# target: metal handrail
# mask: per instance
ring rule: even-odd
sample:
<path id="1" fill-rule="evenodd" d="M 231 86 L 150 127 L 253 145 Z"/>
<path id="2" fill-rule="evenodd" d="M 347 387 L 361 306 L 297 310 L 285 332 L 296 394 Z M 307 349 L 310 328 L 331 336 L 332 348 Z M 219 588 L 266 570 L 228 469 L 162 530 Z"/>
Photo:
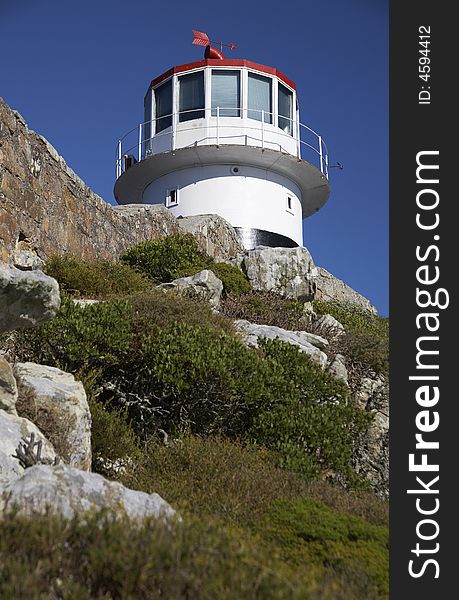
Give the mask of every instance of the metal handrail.
<path id="1" fill-rule="evenodd" d="M 275 113 L 259 109 L 222 107 L 213 107 L 211 108 L 198 108 L 172 113 L 141 123 L 129 131 L 118 141 L 116 157 L 116 177 L 118 178 L 124 171 L 123 157 L 128 155 L 137 154 L 136 160 L 140 161 L 155 153 L 147 146 L 152 146 L 154 141 L 164 136 L 171 136 L 171 151 L 176 150 L 176 134 L 191 131 L 197 132 L 201 130 L 215 129 L 215 134 L 209 137 L 216 139 L 216 146 L 220 145 L 222 139 L 229 139 L 242 136 L 246 131 L 257 131 L 260 137 L 246 136 L 246 143 L 249 138 L 260 143 L 262 148 L 271 147 L 275 142 L 266 139 L 267 133 L 293 140 L 297 144 L 298 156 L 301 156 L 301 148 L 307 148 L 317 155 L 318 166 L 324 176 L 328 178 L 328 148 L 321 136 L 315 131 L 306 125 L 286 116 L 278 115 L 283 120 L 289 122 L 292 134 L 286 132 L 280 127 L 274 125 Z M 189 127 L 183 125 L 189 121 L 180 121 L 180 115 L 199 112 L 204 113 L 205 125 Z M 246 119 L 260 124 L 257 126 L 244 124 L 241 133 L 226 136 L 222 135 L 222 130 L 237 128 L 238 120 L 231 123 L 222 122 L 221 119 Z M 149 125 L 153 131 L 158 120 L 171 118 L 171 125 L 159 132 L 146 137 L 145 132 Z M 301 134 L 304 131 L 316 141 L 316 146 L 303 139 Z M 238 111 L 240 116 L 236 117 L 222 115 L 220 111 Z M 131 141 L 127 150 L 128 138 L 136 131 L 134 145 Z M 279 151 L 291 154 L 279 143 Z M 248 114 L 259 113 L 261 119 L 256 119 Z M 275 128 L 266 130 L 266 124 Z M 195 146 L 199 142 L 195 141 L 189 146 Z M 216 115 L 211 114 L 216 110 Z M 206 137 L 201 142 L 210 138 Z"/>

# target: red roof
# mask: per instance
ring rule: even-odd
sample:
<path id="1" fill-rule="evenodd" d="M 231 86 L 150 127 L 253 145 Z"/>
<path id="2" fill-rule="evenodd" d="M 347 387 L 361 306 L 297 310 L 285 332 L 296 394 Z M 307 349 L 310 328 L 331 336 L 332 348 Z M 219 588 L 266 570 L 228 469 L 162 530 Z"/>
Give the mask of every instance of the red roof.
<path id="1" fill-rule="evenodd" d="M 175 74 L 202 67 L 225 67 L 229 66 L 234 67 L 244 67 L 262 72 L 276 77 L 295 90 L 296 90 L 296 86 L 294 82 L 289 79 L 275 68 L 252 62 L 244 59 L 242 60 L 236 60 L 226 59 L 222 60 L 216 59 L 204 59 L 199 61 L 185 64 L 173 67 L 151 81 L 151 86 L 155 86 L 164 80 Z"/>

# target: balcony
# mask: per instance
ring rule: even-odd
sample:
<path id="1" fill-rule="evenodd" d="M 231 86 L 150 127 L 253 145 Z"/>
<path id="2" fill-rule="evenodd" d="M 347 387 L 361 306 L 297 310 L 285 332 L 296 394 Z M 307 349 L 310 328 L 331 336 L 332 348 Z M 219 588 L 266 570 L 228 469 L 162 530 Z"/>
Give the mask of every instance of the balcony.
<path id="1" fill-rule="evenodd" d="M 253 109 L 233 109 L 216 107 L 212 109 L 193 110 L 177 112 L 138 125 L 122 137 L 117 144 L 116 157 L 116 175 L 117 179 L 132 165 L 152 156 L 175 151 L 179 149 L 203 146 L 240 146 L 280 152 L 310 163 L 320 171 L 327 180 L 329 163 L 327 147 L 321 136 L 312 129 L 296 120 Z M 157 133 L 151 134 L 158 129 L 157 124 L 161 119 L 163 128 L 165 122 L 170 124 Z M 240 116 L 226 116 L 230 111 Z M 192 113 L 199 113 L 197 119 Z M 275 125 L 277 117 L 278 123 L 282 127 Z"/>

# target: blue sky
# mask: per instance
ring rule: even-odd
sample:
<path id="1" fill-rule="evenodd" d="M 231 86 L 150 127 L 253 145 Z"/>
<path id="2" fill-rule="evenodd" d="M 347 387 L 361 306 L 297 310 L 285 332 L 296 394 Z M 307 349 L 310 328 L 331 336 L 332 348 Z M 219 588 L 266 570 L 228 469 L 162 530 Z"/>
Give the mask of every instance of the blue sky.
<path id="1" fill-rule="evenodd" d="M 212 38 L 234 42 L 239 46 L 231 55 L 276 67 L 296 83 L 300 100 L 301 120 L 320 133 L 328 144 L 331 163 L 338 161 L 344 165 L 344 170 L 332 169 L 330 179 L 332 194 L 324 208 L 304 222 L 304 243 L 310 250 L 317 264 L 326 268 L 372 301 L 383 316 L 388 313 L 388 0 L 341 0 L 286 2 L 257 1 L 206 3 L 178 0 L 173 2 L 104 0 L 0 0 L 0 95 L 25 118 L 30 127 L 46 137 L 86 183 L 107 201 L 113 202 L 115 143 L 120 136 L 143 120 L 143 99 L 149 80 L 174 65 L 199 60 L 204 49 L 191 45 L 191 28 L 207 32 Z"/>

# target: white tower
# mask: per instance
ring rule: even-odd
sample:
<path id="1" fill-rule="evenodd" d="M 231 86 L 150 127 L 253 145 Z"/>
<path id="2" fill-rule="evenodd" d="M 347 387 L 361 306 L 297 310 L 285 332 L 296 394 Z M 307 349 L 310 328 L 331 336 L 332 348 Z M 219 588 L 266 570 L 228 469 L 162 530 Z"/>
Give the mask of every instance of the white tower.
<path id="1" fill-rule="evenodd" d="M 260 245 L 292 247 L 303 244 L 302 219 L 318 211 L 327 200 L 330 192 L 328 180 L 328 153 L 321 136 L 300 122 L 296 85 L 276 69 L 246 60 L 229 60 L 217 49 L 207 44 L 204 60 L 174 67 L 152 80 L 145 98 L 145 121 L 122 138 L 118 144 L 116 167 L 117 175 L 114 191 L 117 202 L 121 204 L 140 203 L 165 205 L 176 217 L 203 214 L 219 214 L 233 226 L 247 249 Z M 194 32 L 205 37 L 196 38 L 194 43 L 209 42 L 207 35 Z"/>

